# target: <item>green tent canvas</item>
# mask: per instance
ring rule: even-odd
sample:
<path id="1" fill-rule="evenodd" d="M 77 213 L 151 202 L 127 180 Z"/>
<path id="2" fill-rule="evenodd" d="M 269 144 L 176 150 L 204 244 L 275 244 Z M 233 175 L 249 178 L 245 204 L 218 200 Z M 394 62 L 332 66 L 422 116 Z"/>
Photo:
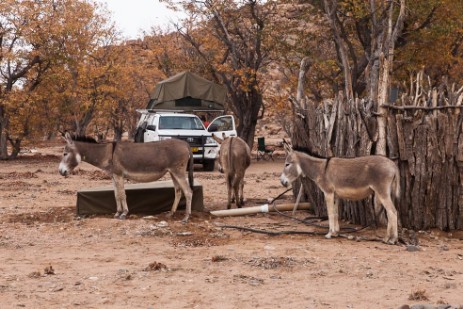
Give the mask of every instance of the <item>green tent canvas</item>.
<path id="1" fill-rule="evenodd" d="M 184 71 L 158 83 L 150 95 L 150 100 L 146 109 L 160 111 L 166 110 L 171 111 L 223 111 L 226 97 L 226 88 L 222 85 L 220 85 L 205 79 L 191 72 Z"/>

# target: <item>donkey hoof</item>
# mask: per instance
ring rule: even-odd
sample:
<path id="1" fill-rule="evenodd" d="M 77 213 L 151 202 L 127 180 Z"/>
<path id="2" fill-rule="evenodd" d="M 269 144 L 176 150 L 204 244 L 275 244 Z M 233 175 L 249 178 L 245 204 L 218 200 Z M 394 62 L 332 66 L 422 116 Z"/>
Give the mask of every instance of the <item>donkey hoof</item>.
<path id="1" fill-rule="evenodd" d="M 114 216 L 115 219 L 118 219 L 120 217 L 121 213 L 120 212 L 116 212 Z"/>
<path id="2" fill-rule="evenodd" d="M 125 213 L 121 214 L 118 218 L 121 220 L 125 220 L 127 218 L 127 214 L 123 214 Z"/>
<path id="3" fill-rule="evenodd" d="M 185 216 L 182 220 L 181 223 L 183 224 L 187 224 L 189 220 L 189 216 Z"/>
<path id="4" fill-rule="evenodd" d="M 166 214 L 167 219 L 168 218 L 172 218 L 174 213 L 170 211 Z"/>
<path id="5" fill-rule="evenodd" d="M 396 238 L 392 238 L 386 237 L 383 239 L 383 243 L 390 245 L 395 245 L 397 243 L 397 239 Z"/>
<path id="6" fill-rule="evenodd" d="M 325 238 L 329 239 L 334 238 L 338 236 L 338 233 L 334 232 L 329 232 L 329 233 L 325 235 Z"/>

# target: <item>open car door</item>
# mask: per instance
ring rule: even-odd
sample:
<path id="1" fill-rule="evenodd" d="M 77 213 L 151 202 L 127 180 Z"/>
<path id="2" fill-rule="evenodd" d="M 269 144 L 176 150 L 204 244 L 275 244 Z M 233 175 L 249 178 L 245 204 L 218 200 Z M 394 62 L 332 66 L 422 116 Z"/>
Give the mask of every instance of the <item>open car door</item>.
<path id="1" fill-rule="evenodd" d="M 236 128 L 234 118 L 232 115 L 223 115 L 225 116 L 220 116 L 216 118 L 211 122 L 207 128 L 208 132 L 212 133 L 213 134 L 217 137 L 222 139 L 224 134 L 226 137 L 233 136 L 237 136 Z"/>

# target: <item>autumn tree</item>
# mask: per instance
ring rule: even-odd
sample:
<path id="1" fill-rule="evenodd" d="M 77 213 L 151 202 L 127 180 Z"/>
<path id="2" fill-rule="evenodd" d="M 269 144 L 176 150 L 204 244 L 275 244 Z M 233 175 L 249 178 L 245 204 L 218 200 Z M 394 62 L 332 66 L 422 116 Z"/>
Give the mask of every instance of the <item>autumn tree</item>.
<path id="1" fill-rule="evenodd" d="M 274 12 L 275 3 L 271 1 L 248 0 L 244 1 L 217 0 L 209 0 L 205 1 L 178 1 L 177 4 L 181 5 L 188 16 L 177 27 L 178 31 L 191 46 L 202 61 L 202 65 L 213 79 L 224 84 L 228 88 L 229 106 L 239 120 L 237 132 L 251 147 L 253 145 L 255 129 L 263 104 L 263 87 L 264 81 L 259 71 L 267 65 L 270 46 L 266 43 L 272 31 L 270 19 Z"/>
<path id="2" fill-rule="evenodd" d="M 151 49 L 147 40 L 135 40 L 133 41 L 128 41 L 114 48 L 118 59 L 114 59 L 115 64 L 115 79 L 110 83 L 114 86 L 114 90 L 108 99 L 108 103 L 102 113 L 104 120 L 109 120 L 109 128 L 113 131 L 115 140 L 121 140 L 123 132 L 128 132 L 130 137 L 134 135 L 139 116 L 136 112 L 137 109 L 145 109 L 149 100 L 149 96 L 156 83 L 166 77 L 159 68 L 158 63 L 155 59 L 158 55 Z"/>
<path id="3" fill-rule="evenodd" d="M 107 28 L 106 19 L 96 14 L 96 5 L 88 1 L 69 0 L 49 1 L 23 1 L 8 0 L 0 2 L 0 74 L 0 158 L 15 157 L 19 151 L 21 140 L 33 133 L 38 134 L 36 129 L 43 127 L 44 121 L 40 119 L 41 115 L 46 114 L 51 118 L 50 111 L 57 111 L 61 109 L 59 101 L 55 101 L 49 88 L 62 78 L 57 72 L 63 73 L 66 69 L 78 65 L 82 55 L 94 50 L 88 45 L 99 46 L 103 45 L 99 31 Z M 12 146 L 13 150 L 10 156 L 7 151 L 7 142 Z M 51 102 L 55 102 L 54 108 L 45 110 L 41 107 L 51 108 Z M 46 85 L 42 85 L 44 81 L 50 82 Z M 55 113 L 55 117 L 62 116 Z"/>
<path id="4" fill-rule="evenodd" d="M 396 60 L 394 64 L 395 82 L 399 84 L 409 80 L 410 76 L 424 69 L 433 86 L 438 86 L 442 81 L 443 77 L 448 78 L 449 83 L 463 84 L 462 58 L 463 54 L 463 21 L 461 17 L 463 13 L 463 4 L 461 1 L 441 0 L 433 0 L 431 1 L 422 1 L 410 2 L 407 6 L 407 17 L 404 23 L 404 29 L 397 43 L 397 47 Z"/>

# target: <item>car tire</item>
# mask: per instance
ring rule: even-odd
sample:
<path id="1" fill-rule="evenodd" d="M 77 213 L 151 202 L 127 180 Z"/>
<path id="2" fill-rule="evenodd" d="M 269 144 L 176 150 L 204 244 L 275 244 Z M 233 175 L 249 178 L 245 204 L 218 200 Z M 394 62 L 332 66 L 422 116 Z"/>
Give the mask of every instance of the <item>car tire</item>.
<path id="1" fill-rule="evenodd" d="M 206 160 L 205 162 L 204 160 L 203 166 L 203 170 L 206 171 L 213 171 L 215 166 L 215 160 Z"/>

